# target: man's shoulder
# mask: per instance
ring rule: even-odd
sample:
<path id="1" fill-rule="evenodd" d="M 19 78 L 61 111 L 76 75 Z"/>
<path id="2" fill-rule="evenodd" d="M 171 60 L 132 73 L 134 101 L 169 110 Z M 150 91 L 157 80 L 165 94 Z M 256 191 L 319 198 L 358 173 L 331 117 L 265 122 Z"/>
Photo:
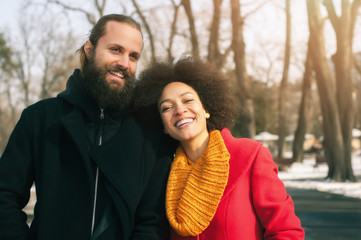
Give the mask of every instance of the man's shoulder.
<path id="1" fill-rule="evenodd" d="M 41 100 L 31 105 L 30 105 L 26 108 L 25 108 L 23 112 L 26 114 L 38 115 L 39 116 L 44 116 L 57 112 L 62 108 L 64 101 L 58 98 L 52 97 L 54 98 L 49 98 Z"/>
<path id="2" fill-rule="evenodd" d="M 53 107 L 57 105 L 62 103 L 64 101 L 60 99 L 55 97 L 53 97 L 51 98 L 43 99 L 38 101 L 38 102 L 32 104 L 27 107 L 29 109 L 33 109 L 44 108 Z"/>

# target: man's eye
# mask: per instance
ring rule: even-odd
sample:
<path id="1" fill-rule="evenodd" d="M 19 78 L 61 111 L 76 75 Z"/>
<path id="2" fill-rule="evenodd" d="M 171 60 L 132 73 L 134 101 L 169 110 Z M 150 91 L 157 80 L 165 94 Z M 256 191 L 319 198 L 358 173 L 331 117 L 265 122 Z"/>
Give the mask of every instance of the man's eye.
<path id="1" fill-rule="evenodd" d="M 138 61 L 139 60 L 139 56 L 137 55 L 130 55 L 130 58 L 134 60 L 134 61 Z"/>

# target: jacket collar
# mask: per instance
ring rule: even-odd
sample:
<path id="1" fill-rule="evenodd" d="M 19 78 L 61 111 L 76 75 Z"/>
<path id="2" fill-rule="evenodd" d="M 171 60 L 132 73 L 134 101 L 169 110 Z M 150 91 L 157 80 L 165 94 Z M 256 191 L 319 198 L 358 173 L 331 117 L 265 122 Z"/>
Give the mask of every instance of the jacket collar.
<path id="1" fill-rule="evenodd" d="M 75 106 L 81 110 L 85 114 L 86 118 L 91 119 L 97 119 L 99 116 L 100 108 L 97 103 L 86 91 L 83 85 L 83 78 L 80 69 L 75 69 L 73 73 L 69 78 L 66 85 L 66 90 L 57 95 L 58 97 L 71 105 Z M 108 115 L 112 118 L 117 120 L 126 114 L 130 112 L 129 108 L 126 108 L 120 111 L 118 110 L 109 110 L 105 109 Z"/>
<path id="2" fill-rule="evenodd" d="M 229 163 L 230 165 L 229 176 L 227 185 L 223 195 L 222 199 L 226 197 L 238 183 L 240 178 L 244 176 L 253 166 L 254 160 L 256 158 L 259 151 L 262 146 L 262 144 L 253 140 L 245 138 L 237 138 L 233 137 L 229 129 L 224 128 L 221 132 L 222 137 L 224 141 L 230 155 L 231 155 Z"/>
<path id="3" fill-rule="evenodd" d="M 57 95 L 58 97 L 71 105 L 73 105 L 80 109 L 84 112 L 87 118 L 92 118 L 96 117 L 99 111 L 99 107 L 97 105 L 96 101 L 87 94 L 82 82 L 83 80 L 80 69 L 75 69 L 73 73 L 69 78 L 66 85 L 66 90 Z"/>

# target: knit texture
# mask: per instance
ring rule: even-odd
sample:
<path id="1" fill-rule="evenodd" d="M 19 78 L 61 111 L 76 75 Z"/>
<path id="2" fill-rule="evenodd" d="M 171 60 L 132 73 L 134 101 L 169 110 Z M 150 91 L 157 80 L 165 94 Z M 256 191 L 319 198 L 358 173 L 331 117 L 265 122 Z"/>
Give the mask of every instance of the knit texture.
<path id="1" fill-rule="evenodd" d="M 176 155 L 172 165 L 168 181 L 166 196 L 166 210 L 168 219 L 170 224 L 177 233 L 182 236 L 195 236 L 201 233 L 207 228 L 214 216 L 228 181 L 229 165 L 230 154 L 229 154 L 219 130 L 215 130 L 210 133 L 210 139 L 206 150 L 196 162 L 189 161 L 181 145 L 177 148 Z"/>

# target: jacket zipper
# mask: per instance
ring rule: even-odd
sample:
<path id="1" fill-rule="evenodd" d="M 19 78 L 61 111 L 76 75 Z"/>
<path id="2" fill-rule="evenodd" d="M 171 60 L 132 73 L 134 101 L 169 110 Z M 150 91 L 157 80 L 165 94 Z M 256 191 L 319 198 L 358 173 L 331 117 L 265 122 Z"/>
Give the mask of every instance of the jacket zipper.
<path id="1" fill-rule="evenodd" d="M 97 165 L 96 170 L 95 184 L 94 195 L 93 206 L 92 221 L 91 232 L 91 236 L 93 235 L 95 224 L 95 218 L 97 199 L 98 192 L 99 174 L 99 168 Z M 98 132 L 98 146 L 101 146 L 102 144 L 102 135 L 104 116 L 104 109 L 100 108 L 100 122 Z"/>

